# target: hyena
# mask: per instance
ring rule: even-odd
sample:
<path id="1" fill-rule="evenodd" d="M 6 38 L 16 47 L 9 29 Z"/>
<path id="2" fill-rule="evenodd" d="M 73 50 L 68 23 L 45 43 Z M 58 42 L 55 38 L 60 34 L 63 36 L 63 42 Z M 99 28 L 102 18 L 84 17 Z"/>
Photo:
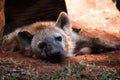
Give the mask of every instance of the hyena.
<path id="1" fill-rule="evenodd" d="M 18 50 L 23 54 L 27 56 L 44 59 L 53 63 L 61 62 L 63 60 L 67 57 L 70 56 L 75 56 L 76 54 L 73 53 L 77 53 L 77 55 L 82 54 L 86 54 L 97 53 L 105 52 L 109 51 L 116 50 L 120 49 L 120 47 L 119 42 L 116 42 L 103 40 L 99 38 L 94 38 L 82 36 L 78 33 L 81 31 L 77 30 L 74 30 L 71 25 L 71 22 L 66 12 L 61 12 L 56 22 L 37 22 L 30 25 L 24 26 L 15 30 L 15 31 L 7 35 L 5 39 L 5 36 L 2 43 L 2 46 L 3 50 L 7 51 L 11 51 L 13 52 L 17 50 Z"/>

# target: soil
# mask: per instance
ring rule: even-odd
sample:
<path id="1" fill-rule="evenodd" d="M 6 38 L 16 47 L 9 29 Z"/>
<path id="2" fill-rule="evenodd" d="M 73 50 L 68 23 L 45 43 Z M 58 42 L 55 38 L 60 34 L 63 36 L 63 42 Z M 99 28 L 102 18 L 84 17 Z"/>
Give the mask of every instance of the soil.
<path id="1" fill-rule="evenodd" d="M 0 51 L 0 65 L 4 65 L 16 68 L 27 69 L 28 69 L 32 72 L 35 72 L 37 70 L 41 75 L 47 72 L 53 71 L 57 71 L 61 69 L 64 66 L 69 63 L 83 62 L 85 63 L 92 64 L 100 66 L 106 66 L 111 68 L 115 68 L 117 71 L 119 75 L 120 73 L 120 50 L 116 51 L 114 51 L 106 53 L 104 53 L 93 55 L 81 55 L 74 57 L 66 58 L 66 60 L 61 63 L 57 64 L 53 64 L 39 59 L 35 59 L 27 57 L 24 56 L 18 53 L 19 52 L 13 53 L 8 53 Z M 118 11 L 113 12 L 115 13 L 109 14 L 108 15 L 109 11 L 108 9 L 108 13 L 103 13 L 96 17 L 96 15 L 92 15 L 89 13 L 77 14 L 80 16 L 82 16 L 82 20 L 81 21 L 81 17 L 75 21 L 72 22 L 74 27 L 81 28 L 82 30 L 81 35 L 89 36 L 93 37 L 97 37 L 110 40 L 119 41 L 120 39 L 120 15 Z M 94 7 L 97 3 L 90 2 L 91 1 L 89 0 L 85 0 L 83 1 L 88 1 L 91 7 Z M 98 7 L 97 9 L 100 11 L 104 9 L 104 7 Z M 79 17 L 74 16 L 71 14 L 70 14 L 72 18 L 70 19 L 77 18 Z M 101 18 L 105 18 L 105 20 L 98 20 Z M 83 17 L 87 15 L 87 17 L 85 18 Z M 97 12 L 95 13 L 94 11 L 94 14 L 97 14 Z M 111 10 L 114 10 L 112 7 Z M 91 22 L 88 20 L 91 19 Z M 78 10 L 78 12 L 82 12 L 80 11 Z M 89 19 L 87 19 L 88 17 L 89 17 Z M 99 1 L 101 0 L 96 0 Z M 83 10 L 86 11 L 88 10 Z M 111 4 L 110 2 L 109 4 Z M 83 9 L 85 9 L 84 7 Z M 94 9 L 96 8 L 92 8 Z M 94 24 L 92 23 L 94 22 Z M 82 2 L 81 3 L 82 5 Z M 94 21 L 95 20 L 95 23 Z M 94 18 L 94 20 L 93 19 Z M 92 21 L 93 20 L 93 22 Z"/>

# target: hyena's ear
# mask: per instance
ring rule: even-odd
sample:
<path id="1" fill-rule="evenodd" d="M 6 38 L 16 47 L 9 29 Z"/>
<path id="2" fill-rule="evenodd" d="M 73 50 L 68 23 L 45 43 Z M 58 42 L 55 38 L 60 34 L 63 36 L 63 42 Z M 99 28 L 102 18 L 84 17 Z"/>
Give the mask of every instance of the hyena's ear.
<path id="1" fill-rule="evenodd" d="M 24 32 L 19 32 L 18 35 L 18 37 L 21 43 L 25 50 L 30 50 L 31 48 L 30 43 L 31 45 L 31 41 L 33 37 L 33 35 L 26 31 L 22 31 Z"/>
<path id="2" fill-rule="evenodd" d="M 69 18 L 67 14 L 68 13 L 62 12 L 59 14 L 59 16 L 56 22 L 56 26 L 64 30 L 67 30 L 68 32 L 68 29 L 73 29 L 71 27 L 71 23 Z"/>

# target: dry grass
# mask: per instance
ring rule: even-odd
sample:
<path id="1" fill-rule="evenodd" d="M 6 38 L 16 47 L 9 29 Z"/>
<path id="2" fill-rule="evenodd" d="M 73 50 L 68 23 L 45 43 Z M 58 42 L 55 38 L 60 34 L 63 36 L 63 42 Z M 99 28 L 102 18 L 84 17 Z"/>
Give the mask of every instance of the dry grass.
<path id="1" fill-rule="evenodd" d="M 120 79 L 120 76 L 116 74 L 116 71 L 112 68 L 103 67 L 99 66 L 91 65 L 81 63 L 76 65 L 70 64 L 69 64 L 66 66 L 61 70 L 57 72 L 53 72 L 45 74 L 43 78 L 41 79 L 52 80 L 115 80 Z"/>
<path id="2" fill-rule="evenodd" d="M 53 71 L 46 73 L 42 75 L 37 75 L 36 73 L 40 74 L 37 71 L 31 72 L 32 67 L 28 69 L 29 68 L 24 69 L 26 68 L 18 68 L 18 66 L 15 67 L 15 64 L 14 66 L 10 65 L 10 62 L 8 65 L 4 66 L 5 65 L 0 65 L 0 80 L 24 80 L 22 79 L 27 80 L 119 80 L 120 78 L 120 76 L 117 74 L 115 69 L 111 68 L 109 68 L 101 66 L 91 65 L 82 63 L 70 64 L 70 63 L 62 68 L 62 69 L 57 71 Z"/>

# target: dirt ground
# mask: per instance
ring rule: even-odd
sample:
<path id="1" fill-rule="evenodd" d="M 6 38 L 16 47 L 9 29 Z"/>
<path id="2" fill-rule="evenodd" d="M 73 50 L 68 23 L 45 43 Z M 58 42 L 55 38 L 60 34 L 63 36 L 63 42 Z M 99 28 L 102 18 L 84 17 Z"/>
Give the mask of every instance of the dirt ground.
<path id="1" fill-rule="evenodd" d="M 120 51 L 114 51 L 106 53 L 103 53 L 95 55 L 82 55 L 74 57 L 68 58 L 63 62 L 59 64 L 52 64 L 48 62 L 43 61 L 39 59 L 35 59 L 27 57 L 24 56 L 16 52 L 17 53 L 5 53 L 1 51 L 0 52 L 0 66 L 3 65 L 9 66 L 9 67 L 13 68 L 13 67 L 17 69 L 28 69 L 32 72 L 34 72 L 38 71 L 41 75 L 47 72 L 53 71 L 57 71 L 61 69 L 64 66 L 69 63 L 83 62 L 85 63 L 92 64 L 100 66 L 106 66 L 111 68 L 115 68 L 117 71 L 119 75 L 120 73 Z M 99 37 L 105 39 L 119 41 L 120 39 L 120 15 L 118 11 L 116 11 L 112 13 L 110 12 L 110 15 L 109 12 L 110 10 L 106 10 L 105 12 L 105 8 L 100 6 L 99 6 L 95 5 L 98 3 L 90 2 L 90 0 L 80 0 L 82 1 L 81 4 L 85 1 L 88 1 L 88 4 L 91 4 L 91 8 L 94 7 L 96 7 L 97 6 L 97 9 L 96 8 L 92 8 L 95 9 L 94 12 L 95 15 L 91 14 L 93 13 L 86 12 L 88 11 L 84 8 L 81 8 L 86 10 L 82 11 L 76 10 L 79 12 L 77 12 L 80 17 L 72 16 L 74 15 L 70 14 L 72 18 L 70 19 L 74 18 L 74 19 L 72 22 L 74 27 L 81 28 L 82 28 L 81 35 L 96 37 Z M 111 8 L 111 10 L 113 10 L 115 9 Z M 86 13 L 81 13 L 85 11 Z M 78 19 L 75 20 L 75 18 L 76 18 Z M 67 1 L 69 0 L 65 0 Z M 98 1 L 100 0 L 96 0 Z M 103 1 L 105 0 L 101 0 Z M 81 5 L 80 7 L 82 7 Z M 103 13 L 102 11 L 103 9 Z M 91 0 L 92 1 L 94 0 Z M 82 14 L 79 14 L 80 13 Z M 97 16 L 99 17 L 96 17 Z M 99 20 L 100 19 L 102 20 Z"/>

